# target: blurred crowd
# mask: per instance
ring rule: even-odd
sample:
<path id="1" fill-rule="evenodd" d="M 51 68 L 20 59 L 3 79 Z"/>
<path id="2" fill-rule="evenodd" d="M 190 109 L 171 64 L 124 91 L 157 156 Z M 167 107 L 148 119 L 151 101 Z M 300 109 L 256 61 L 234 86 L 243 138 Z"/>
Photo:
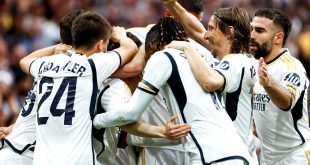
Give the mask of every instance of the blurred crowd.
<path id="1" fill-rule="evenodd" d="M 0 126 L 6 126 L 15 121 L 18 114 L 22 107 L 25 98 L 32 85 L 32 78 L 21 71 L 19 67 L 19 60 L 34 50 L 52 45 L 59 42 L 59 29 L 58 24 L 61 18 L 69 12 L 80 8 L 85 9 L 96 10 L 108 19 L 112 25 L 124 26 L 126 28 L 140 26 L 145 26 L 148 24 L 156 22 L 158 18 L 163 14 L 164 9 L 159 0 L 0 0 Z M 290 15 L 293 25 L 292 30 L 286 45 L 290 50 L 293 55 L 300 59 L 308 72 L 308 78 L 310 73 L 310 4 L 310 0 L 203 0 L 205 9 L 203 22 L 205 26 L 214 10 L 222 7 L 235 6 L 246 8 L 252 17 L 256 9 L 266 7 L 272 7 L 277 8 Z"/>

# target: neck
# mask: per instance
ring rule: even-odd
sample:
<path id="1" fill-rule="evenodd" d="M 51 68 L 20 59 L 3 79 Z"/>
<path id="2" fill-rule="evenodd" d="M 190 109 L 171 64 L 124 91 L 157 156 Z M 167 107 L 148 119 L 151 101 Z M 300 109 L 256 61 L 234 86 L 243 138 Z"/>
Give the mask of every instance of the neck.
<path id="1" fill-rule="evenodd" d="M 269 54 L 264 57 L 264 60 L 267 64 L 269 62 L 278 56 L 282 51 L 282 47 L 278 46 L 274 46 L 274 48 L 272 48 L 272 50 Z"/>
<path id="2" fill-rule="evenodd" d="M 219 55 L 219 59 L 221 60 L 227 55 L 231 54 L 230 51 L 230 44 L 227 45 L 229 46 L 225 46 L 220 50 Z"/>
<path id="3" fill-rule="evenodd" d="M 96 53 L 96 51 L 92 49 L 88 50 L 83 49 L 79 48 L 81 49 L 77 48 L 73 48 L 72 51 L 80 53 L 84 55 L 89 56 L 95 53 Z"/>

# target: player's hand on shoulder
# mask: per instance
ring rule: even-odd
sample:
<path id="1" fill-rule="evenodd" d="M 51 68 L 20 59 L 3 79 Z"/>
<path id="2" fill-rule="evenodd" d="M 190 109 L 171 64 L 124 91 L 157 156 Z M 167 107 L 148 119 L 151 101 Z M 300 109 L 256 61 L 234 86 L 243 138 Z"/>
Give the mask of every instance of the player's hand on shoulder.
<path id="1" fill-rule="evenodd" d="M 167 48 L 171 48 L 176 49 L 181 51 L 185 51 L 185 49 L 187 49 L 191 46 L 189 42 L 183 41 L 175 41 L 177 40 L 173 41 L 169 44 L 164 47 Z"/>
<path id="2" fill-rule="evenodd" d="M 71 45 L 63 44 L 58 44 L 55 48 L 54 54 L 62 54 L 66 52 L 68 52 L 66 51 L 72 48 L 72 46 Z"/>
<path id="3" fill-rule="evenodd" d="M 173 121 L 178 117 L 175 115 L 171 117 L 170 117 L 167 122 L 165 126 L 166 128 L 165 135 L 167 139 L 173 140 L 177 140 L 183 137 L 187 136 L 191 129 L 191 127 L 190 125 L 185 123 L 179 124 L 173 124 Z"/>

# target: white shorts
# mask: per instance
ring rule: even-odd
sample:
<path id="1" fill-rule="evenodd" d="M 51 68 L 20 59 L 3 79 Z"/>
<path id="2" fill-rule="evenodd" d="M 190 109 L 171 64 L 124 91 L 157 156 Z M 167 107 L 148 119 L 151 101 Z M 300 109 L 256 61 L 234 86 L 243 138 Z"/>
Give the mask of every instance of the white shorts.
<path id="1" fill-rule="evenodd" d="M 148 148 L 143 148 L 142 152 L 140 154 L 139 161 L 139 165 L 178 165 L 180 164 L 185 165 L 189 165 L 189 159 L 188 154 L 187 154 L 184 152 L 176 150 L 164 148 L 152 147 L 146 147 Z"/>
<path id="2" fill-rule="evenodd" d="M 7 148 L 2 148 L 0 151 L 0 164 L 3 165 L 32 165 L 33 163 L 33 159 L 30 157 L 23 155 L 21 155 L 13 151 L 10 147 L 5 147 Z"/>

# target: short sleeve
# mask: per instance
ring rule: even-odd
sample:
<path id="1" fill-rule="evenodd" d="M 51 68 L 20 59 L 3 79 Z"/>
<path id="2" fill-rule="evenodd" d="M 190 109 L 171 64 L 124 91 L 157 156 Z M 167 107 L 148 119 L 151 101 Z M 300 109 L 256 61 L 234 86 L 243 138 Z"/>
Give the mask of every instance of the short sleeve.
<path id="1" fill-rule="evenodd" d="M 235 62 L 230 58 L 226 58 L 228 59 L 223 59 L 218 65 L 214 66 L 214 69 L 220 73 L 224 77 L 225 81 L 225 86 L 223 90 L 225 92 L 233 92 L 237 90 L 239 86 L 241 79 L 242 69 L 240 65 L 235 65 Z"/>
<path id="2" fill-rule="evenodd" d="M 115 72 L 119 67 L 121 63 L 121 58 L 120 54 L 116 51 L 108 51 L 110 52 L 102 53 L 97 53 L 93 55 L 90 56 L 89 59 L 92 59 L 95 65 L 98 83 L 100 83 L 102 82 Z"/>
<path id="3" fill-rule="evenodd" d="M 30 74 L 36 79 L 37 78 L 38 78 L 40 68 L 42 67 L 45 62 L 46 57 L 42 57 L 40 58 L 39 58 L 33 61 L 30 66 L 29 69 Z"/>
<path id="4" fill-rule="evenodd" d="M 158 89 L 162 88 L 160 87 L 165 84 L 170 76 L 172 71 L 172 68 L 171 63 L 167 56 L 162 52 L 158 52 L 154 54 L 153 54 L 147 63 L 143 74 L 143 80 L 149 83 L 156 88 Z"/>

